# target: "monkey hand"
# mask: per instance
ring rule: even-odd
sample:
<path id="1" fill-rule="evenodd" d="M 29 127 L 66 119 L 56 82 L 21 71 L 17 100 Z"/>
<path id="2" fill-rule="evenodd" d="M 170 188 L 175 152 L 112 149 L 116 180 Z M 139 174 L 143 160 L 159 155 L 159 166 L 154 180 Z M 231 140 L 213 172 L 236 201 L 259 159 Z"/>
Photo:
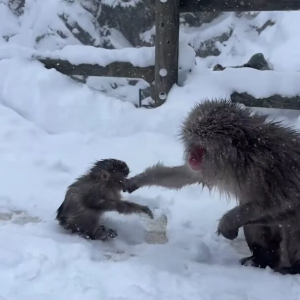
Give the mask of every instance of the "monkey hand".
<path id="1" fill-rule="evenodd" d="M 140 210 L 141 212 L 147 214 L 152 220 L 154 217 L 152 211 L 150 210 L 148 206 L 140 206 Z"/>
<path id="2" fill-rule="evenodd" d="M 134 179 L 127 179 L 124 184 L 123 188 L 123 192 L 126 192 L 131 193 L 140 188 L 137 183 L 136 183 Z"/>
<path id="3" fill-rule="evenodd" d="M 219 235 L 223 235 L 226 239 L 233 240 L 238 236 L 239 227 L 236 226 L 236 224 L 230 215 L 226 214 L 221 218 L 221 219 L 218 226 L 217 233 Z"/>
<path id="4" fill-rule="evenodd" d="M 107 232 L 107 238 L 114 239 L 118 236 L 117 232 L 116 231 L 112 229 L 108 229 Z"/>

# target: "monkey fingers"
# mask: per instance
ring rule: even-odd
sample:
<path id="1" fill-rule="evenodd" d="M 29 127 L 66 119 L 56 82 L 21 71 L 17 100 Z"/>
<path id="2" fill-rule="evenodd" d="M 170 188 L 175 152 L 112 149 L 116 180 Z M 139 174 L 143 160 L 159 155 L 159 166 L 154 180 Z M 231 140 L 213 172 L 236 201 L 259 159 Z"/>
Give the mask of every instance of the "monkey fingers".
<path id="1" fill-rule="evenodd" d="M 112 229 L 108 229 L 107 232 L 107 237 L 111 239 L 115 239 L 118 235 L 116 231 Z"/>
<path id="2" fill-rule="evenodd" d="M 113 239 L 117 237 L 117 232 L 112 229 L 106 229 L 106 227 L 102 225 L 100 226 L 99 226 L 93 235 L 93 239 L 99 240 L 106 241 L 110 239 Z"/>
<path id="3" fill-rule="evenodd" d="M 218 235 L 222 235 L 226 238 L 231 240 L 235 239 L 238 235 L 239 225 L 236 219 L 232 214 L 233 210 L 231 210 L 221 218 L 221 219 L 218 226 L 217 233 Z"/>
<path id="4" fill-rule="evenodd" d="M 228 230 L 230 229 L 224 230 L 224 228 L 219 227 L 216 234 L 221 235 L 227 239 L 232 240 L 234 240 L 238 235 L 238 230 Z"/>
<path id="5" fill-rule="evenodd" d="M 251 257 L 245 257 L 240 260 L 240 264 L 244 266 L 254 266 L 253 257 L 254 256 L 249 256 Z"/>
<path id="6" fill-rule="evenodd" d="M 148 208 L 150 207 L 145 206 L 141 206 L 141 212 L 145 213 L 146 214 L 152 219 L 154 218 L 152 211 Z"/>
<path id="7" fill-rule="evenodd" d="M 140 186 L 138 186 L 136 182 L 132 179 L 127 179 L 124 184 L 123 191 L 124 192 L 126 192 L 131 193 L 140 188 Z"/>

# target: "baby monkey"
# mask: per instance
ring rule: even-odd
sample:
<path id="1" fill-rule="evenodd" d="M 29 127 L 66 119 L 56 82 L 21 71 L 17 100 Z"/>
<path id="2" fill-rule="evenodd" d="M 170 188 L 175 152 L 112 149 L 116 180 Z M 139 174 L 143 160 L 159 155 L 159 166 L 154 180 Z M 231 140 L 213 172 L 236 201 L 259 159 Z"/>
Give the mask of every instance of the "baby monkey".
<path id="1" fill-rule="evenodd" d="M 121 192 L 124 187 L 125 180 L 129 173 L 129 169 L 126 163 L 122 161 L 114 159 L 105 159 L 97 162 L 87 173 L 80 177 L 72 184 L 68 188 L 64 201 L 58 209 L 56 218 L 62 227 L 85 238 L 93 240 L 106 240 L 115 238 L 117 235 L 116 231 L 107 228 L 99 223 L 102 214 L 109 211 L 115 211 L 121 214 L 146 213 L 151 219 L 154 216 L 149 208 L 135 203 L 121 200 Z"/>

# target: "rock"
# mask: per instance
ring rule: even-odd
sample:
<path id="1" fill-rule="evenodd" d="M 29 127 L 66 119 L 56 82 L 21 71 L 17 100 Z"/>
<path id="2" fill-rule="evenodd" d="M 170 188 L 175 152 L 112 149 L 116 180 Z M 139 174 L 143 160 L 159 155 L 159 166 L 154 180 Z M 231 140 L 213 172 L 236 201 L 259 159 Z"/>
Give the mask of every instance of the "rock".
<path id="1" fill-rule="evenodd" d="M 8 5 L 9 8 L 18 16 L 22 15 L 24 11 L 25 1 L 26 0 L 9 0 Z"/>
<path id="2" fill-rule="evenodd" d="M 228 40 L 231 36 L 233 32 L 233 29 L 230 29 L 226 32 L 225 32 L 219 36 L 207 40 L 199 43 L 194 43 L 193 47 L 196 51 L 196 55 L 203 58 L 209 56 L 217 56 L 221 53 L 219 49 L 217 48 L 216 44 L 219 43 L 223 43 Z"/>
<path id="3" fill-rule="evenodd" d="M 259 70 L 269 70 L 271 69 L 268 64 L 268 63 L 265 58 L 263 54 L 261 53 L 256 53 L 258 54 L 253 55 L 250 59 L 243 67 L 247 67 L 252 68 Z"/>
<path id="4" fill-rule="evenodd" d="M 255 69 L 263 71 L 264 70 L 271 70 L 271 69 L 263 54 L 262 53 L 258 53 L 254 55 L 253 55 L 248 62 L 240 66 L 229 66 L 229 68 L 241 68 L 246 67 Z M 223 67 L 222 65 L 218 64 L 214 66 L 213 71 L 222 71 L 228 67 Z"/>
<path id="5" fill-rule="evenodd" d="M 102 4 L 101 8 L 101 12 L 98 17 L 97 20 L 100 26 L 104 26 L 110 28 L 114 28 L 120 31 L 133 47 L 142 46 L 150 46 L 154 43 L 149 43 L 141 38 L 141 34 L 149 30 L 154 26 L 155 18 L 154 9 L 156 8 L 151 4 L 152 0 L 145 0 L 135 4 L 131 6 L 121 5 L 121 2 L 114 6 Z"/>

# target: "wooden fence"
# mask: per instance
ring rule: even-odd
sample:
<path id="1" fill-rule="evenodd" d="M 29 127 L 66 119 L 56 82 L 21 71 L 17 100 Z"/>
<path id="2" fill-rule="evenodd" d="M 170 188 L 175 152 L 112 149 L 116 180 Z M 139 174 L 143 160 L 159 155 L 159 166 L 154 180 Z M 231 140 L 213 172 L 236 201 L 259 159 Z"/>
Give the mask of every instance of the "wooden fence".
<path id="1" fill-rule="evenodd" d="M 79 65 L 73 65 L 67 61 L 44 58 L 39 60 L 48 68 L 54 68 L 63 74 L 72 75 L 99 76 L 134 78 L 141 78 L 147 81 L 152 86 L 151 95 L 157 107 L 166 101 L 169 92 L 173 85 L 178 83 L 179 28 L 179 18 L 181 12 L 197 12 L 201 11 L 205 12 L 214 11 L 226 12 L 243 11 L 279 11 L 300 10 L 300 0 L 153 0 L 153 5 L 155 5 L 155 22 L 156 26 L 155 45 L 155 65 L 143 68 L 136 67 L 126 62 L 115 62 L 107 66 L 83 64 Z M 295 104 L 292 103 L 291 108 L 295 108 Z M 296 105 L 300 110 L 300 104 Z M 288 105 L 284 108 L 289 108 Z M 300 101 L 295 102 L 300 103 Z"/>

